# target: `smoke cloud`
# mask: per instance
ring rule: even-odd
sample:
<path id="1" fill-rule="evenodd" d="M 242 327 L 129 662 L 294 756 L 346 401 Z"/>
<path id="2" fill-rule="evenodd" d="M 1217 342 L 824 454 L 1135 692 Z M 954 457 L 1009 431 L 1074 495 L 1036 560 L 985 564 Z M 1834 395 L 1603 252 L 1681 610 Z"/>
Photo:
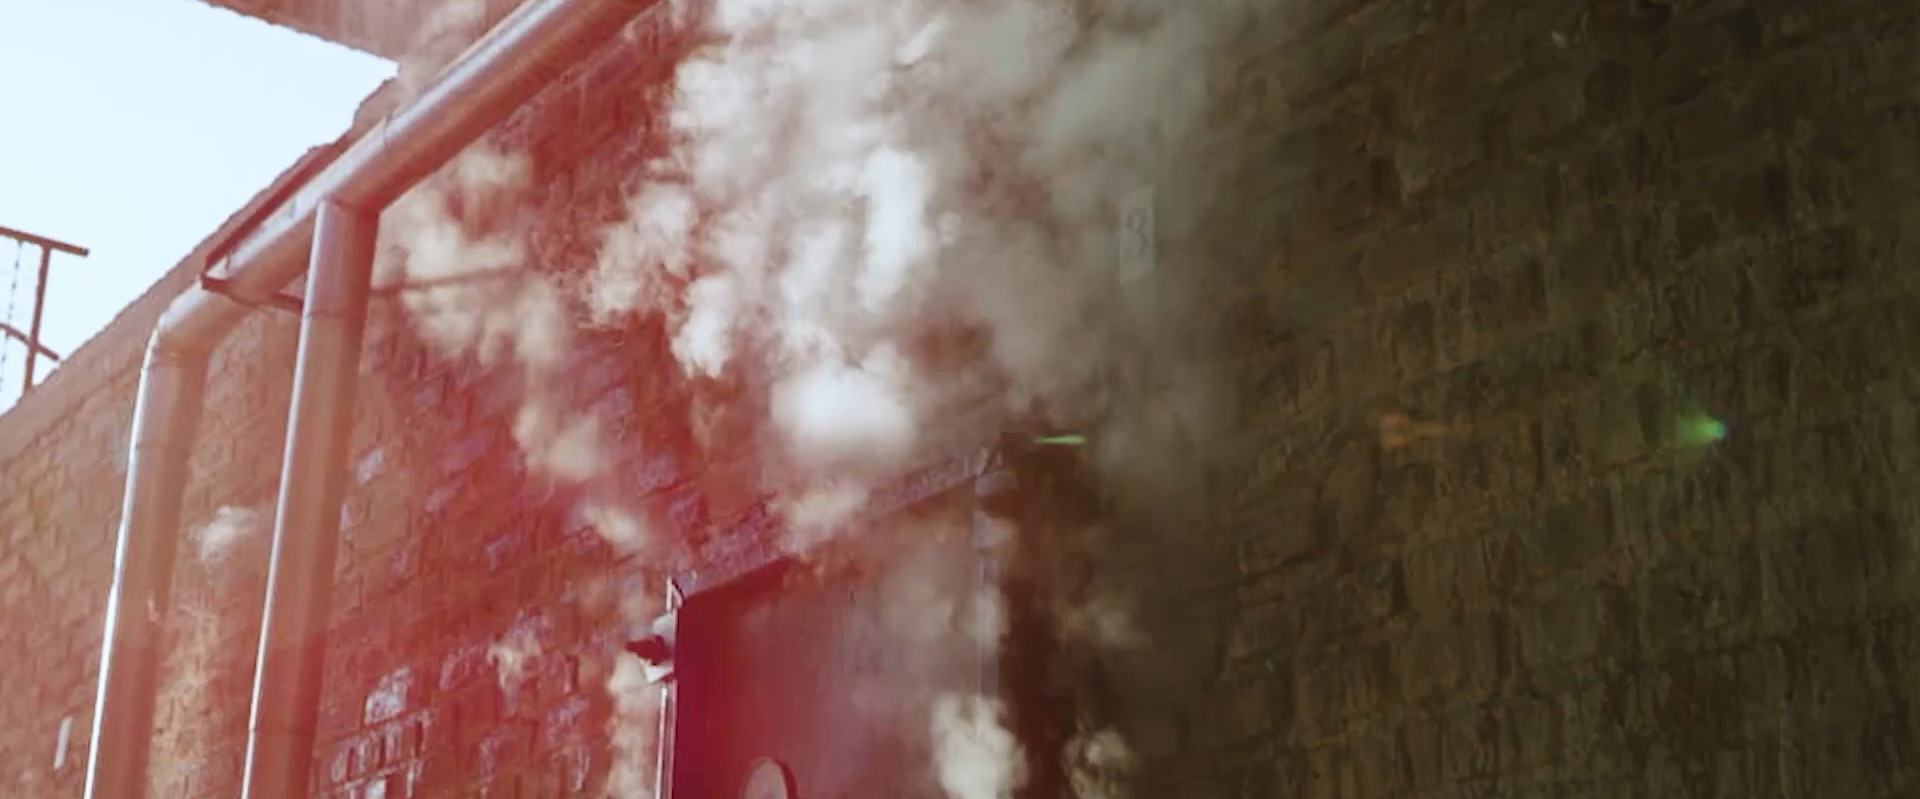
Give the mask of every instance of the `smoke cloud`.
<path id="1" fill-rule="evenodd" d="M 951 799 L 1012 799 L 1014 792 L 1024 785 L 1027 777 L 1026 753 L 1007 723 L 1006 707 L 998 699 L 982 694 L 942 693 L 935 698 L 929 719 L 934 770 L 940 785 Z M 1007 621 L 1004 599 L 997 589 L 982 587 L 957 608 L 932 596 L 920 597 L 926 609 L 948 617 L 943 625 L 927 625 L 925 632 L 944 631 L 946 639 L 957 632 L 964 639 L 996 655 L 1005 638 Z"/>
<path id="2" fill-rule="evenodd" d="M 814 547 L 860 510 L 878 479 L 934 457 L 951 441 L 983 442 L 1002 429 L 1047 425 L 1092 432 L 1104 478 L 1123 487 L 1153 488 L 1187 465 L 1169 453 L 1202 437 L 1211 420 L 1211 361 L 1195 330 L 1206 268 L 1191 237 L 1223 165 L 1207 155 L 1205 118 L 1211 55 L 1246 16 L 1254 0 L 716 0 L 667 6 L 682 34 L 706 43 L 678 65 L 662 113 L 669 146 L 635 175 L 620 219 L 598 231 L 598 252 L 586 273 L 559 279 L 533 264 L 525 227 L 500 209 L 523 197 L 531 178 L 526 157 L 476 146 L 384 215 L 381 282 L 414 285 L 402 298 L 416 329 L 440 351 L 522 376 L 513 436 L 539 474 L 592 488 L 618 458 L 622 428 L 556 393 L 567 356 L 585 330 L 664 319 L 671 354 L 692 385 L 740 384 L 766 392 L 764 420 L 793 549 Z M 952 694 L 931 708 L 939 781 L 955 799 L 1005 798 L 1024 780 L 1025 758 L 991 698 Z M 652 784 L 633 755 L 649 747 L 659 699 L 634 662 L 618 659 L 608 686 L 616 704 L 614 796 L 648 796 Z M 667 559 L 649 519 L 609 492 L 589 490 L 580 513 L 620 551 Z M 1073 784 L 1083 799 L 1113 799 L 1112 780 L 1132 758 L 1116 731 L 1098 730 L 1057 755 L 1081 765 Z M 1146 641 L 1117 602 L 1061 608 L 1067 634 L 1096 649 L 1137 649 Z M 1130 276 L 1117 198 L 1152 190 L 1156 269 Z M 479 19 L 473 2 L 445 4 L 430 30 L 445 43 Z M 1005 610 L 988 600 L 979 626 L 987 636 Z"/>
<path id="3" fill-rule="evenodd" d="M 208 522 L 194 529 L 191 536 L 200 564 L 207 566 L 219 565 L 237 545 L 265 532 L 269 519 L 260 509 L 226 506 L 218 509 Z"/>
<path id="4" fill-rule="evenodd" d="M 603 472 L 612 457 L 605 445 L 604 422 L 591 411 L 573 408 L 562 390 L 561 372 L 575 343 L 578 322 L 568 306 L 569 296 L 557 277 L 539 269 L 528 247 L 525 223 L 500 211 L 523 199 L 531 181 L 527 155 L 505 153 L 483 142 L 458 155 L 447 167 L 400 198 L 381 217 L 381 239 L 386 245 L 375 265 L 380 284 L 405 288 L 399 298 L 416 330 L 438 353 L 518 376 L 519 406 L 510 431 L 534 472 L 568 483 L 584 483 Z M 622 551 L 631 551 L 642 537 L 637 523 L 607 498 L 592 497 L 584 514 Z"/>
<path id="5" fill-rule="evenodd" d="M 1122 736 L 1110 727 L 1092 731 L 1083 729 L 1067 746 L 1066 759 L 1069 784 L 1077 799 L 1120 799 L 1124 796 L 1125 780 L 1132 775 L 1135 765 L 1134 755 Z"/>
<path id="6" fill-rule="evenodd" d="M 588 483 L 614 460 L 606 421 L 549 393 L 580 327 L 622 326 L 642 316 L 667 320 L 672 353 L 689 378 L 767 384 L 766 426 L 781 447 L 792 520 L 809 529 L 829 526 L 847 511 L 807 498 L 857 496 L 864 483 L 935 455 L 934 441 L 981 439 L 1012 424 L 1121 425 L 1151 415 L 1155 428 L 1112 432 L 1136 451 L 1204 423 L 1205 360 L 1184 349 L 1182 275 L 1196 271 L 1191 248 L 1179 248 L 1216 173 L 1199 155 L 1209 53 L 1252 0 L 995 0 L 991 2 L 831 0 L 801 4 L 719 0 L 708 9 L 672 6 L 688 37 L 709 42 L 679 65 L 663 110 L 670 146 L 641 169 L 622 218 L 600 231 L 598 257 L 588 273 L 562 281 L 531 264 L 525 226 L 494 212 L 491 226 L 468 222 L 523 197 L 530 181 L 527 158 L 478 146 L 396 204 L 383 218 L 383 282 L 410 284 L 402 299 L 420 332 L 443 352 L 522 373 L 525 390 L 513 433 L 535 469 L 565 482 Z M 1131 283 L 1122 279 L 1117 198 L 1144 186 L 1156 195 L 1160 269 Z M 972 335 L 984 340 L 984 362 L 930 363 L 928 343 Z M 597 498 L 611 539 L 631 550 L 645 525 L 611 498 Z M 476 12 L 457 2 L 437 11 L 428 38 L 457 41 Z M 954 415 L 960 405 L 998 407 L 998 414 Z M 1150 394 L 1164 413 L 1141 414 L 1138 400 Z"/>
<path id="7" fill-rule="evenodd" d="M 1198 362 L 1165 332 L 1179 321 L 1179 277 L 1192 257 L 1162 246 L 1161 270 L 1131 285 L 1122 278 L 1118 197 L 1146 187 L 1162 199 L 1157 234 L 1174 241 L 1190 228 L 1213 173 L 1198 155 L 1211 53 L 1249 4 L 1244 1 L 1098 0 L 993 0 L 989 2 L 829 0 L 801 4 L 719 0 L 704 12 L 679 9 L 704 46 L 679 66 L 665 114 L 670 148 L 646 166 L 623 219 L 603 231 L 600 258 L 581 290 L 596 322 L 655 315 L 669 319 L 673 353 L 689 377 L 770 382 L 769 427 L 801 482 L 892 473 L 933 455 L 928 426 L 972 425 L 982 435 L 1021 419 L 1082 426 L 1114 415 L 1114 405 L 1149 381 L 1166 402 L 1196 405 Z M 926 342 L 984 332 L 988 370 L 927 363 Z M 985 402 L 1003 412 L 956 420 L 954 406 Z"/>
<path id="8" fill-rule="evenodd" d="M 948 0 L 777 2 L 718 0 L 697 24 L 708 46 L 679 67 L 667 117 L 672 149 L 654 162 L 625 219 L 606 231 L 600 260 L 586 288 L 598 319 L 657 314 L 669 318 L 674 355 L 690 378 L 770 381 L 769 426 L 801 482 L 826 483 L 784 506 L 795 529 L 818 530 L 844 518 L 863 478 L 893 473 L 934 455 L 929 427 L 963 440 L 1030 423 L 1101 428 L 1106 464 L 1126 455 L 1109 477 L 1152 483 L 1172 460 L 1165 449 L 1206 426 L 1206 360 L 1192 351 L 1181 281 L 1199 271 L 1189 248 L 1159 247 L 1157 271 L 1125 276 L 1117 199 L 1149 188 L 1161 202 L 1152 215 L 1159 238 L 1178 243 L 1196 222 L 1215 167 L 1199 156 L 1211 55 L 1248 8 L 1245 3 L 1162 0 Z M 955 799 L 1008 796 L 1025 774 L 1023 757 L 990 698 L 954 695 L 936 702 L 932 720 L 940 782 Z M 1137 650 L 1145 640 L 1118 603 L 1105 597 L 1060 607 L 1062 635 L 1095 650 Z M 1130 757 L 1117 731 L 1103 730 L 1080 737 L 1065 753 L 1081 797 L 1110 799 Z M 929 367 L 925 344 L 964 331 L 984 333 L 986 370 Z M 997 406 L 999 412 L 958 418 L 951 409 L 966 404 Z"/>
<path id="9" fill-rule="evenodd" d="M 1019 742 L 1004 724 L 1005 710 L 999 703 L 982 696 L 943 695 L 934 705 L 931 726 L 939 784 L 952 799 L 1012 799 L 1013 793 L 1025 783 L 1025 763 Z"/>
<path id="10" fill-rule="evenodd" d="M 622 657 L 615 662 L 606 687 L 614 702 L 611 744 L 615 756 L 608 775 L 607 793 L 615 799 L 650 799 L 654 794 L 653 764 L 661 699 L 660 689 L 647 682 L 642 665 L 636 658 Z"/>

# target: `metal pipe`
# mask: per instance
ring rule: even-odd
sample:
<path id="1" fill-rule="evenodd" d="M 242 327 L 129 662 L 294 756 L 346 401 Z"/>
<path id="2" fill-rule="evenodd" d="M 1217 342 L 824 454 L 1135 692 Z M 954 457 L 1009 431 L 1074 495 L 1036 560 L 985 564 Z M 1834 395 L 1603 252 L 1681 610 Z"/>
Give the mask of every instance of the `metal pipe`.
<path id="1" fill-rule="evenodd" d="M 130 460 L 115 557 L 114 578 L 107 605 L 85 795 L 101 799 L 138 799 L 146 794 L 150 737 L 153 730 L 157 659 L 162 613 L 168 608 L 185 479 L 201 409 L 211 341 L 173 334 L 182 304 L 176 303 L 161 321 L 147 348 L 134 414 Z M 244 309 L 216 296 L 202 306 L 201 316 L 238 319 Z"/>
<path id="2" fill-rule="evenodd" d="M 154 707 L 157 640 L 160 615 L 167 610 L 189 455 L 199 419 L 211 353 L 250 309 L 227 297 L 195 286 L 174 301 L 155 326 L 142 369 L 113 584 L 107 608 L 85 794 L 89 799 L 140 799 L 145 796 Z M 260 226 L 207 274 L 225 282 L 234 298 L 251 303 L 266 299 L 299 276 L 306 263 L 318 208 L 328 201 L 374 214 L 523 104 L 551 80 L 594 49 L 657 0 L 530 0 L 516 13 L 449 67 L 423 95 L 373 128 L 311 182 L 261 219 Z M 301 783 L 280 796 L 301 797 L 308 787 Z M 296 516 L 287 499 L 280 504 L 284 516 Z M 299 375 L 295 384 L 312 384 L 313 376 Z M 330 568 L 313 579 L 331 578 Z"/>
<path id="3" fill-rule="evenodd" d="M 40 338 L 52 250 L 48 247 L 42 247 L 35 292 L 35 300 L 28 334 L 32 345 L 28 347 L 24 369 L 25 373 L 22 389 L 23 393 L 32 389 L 35 383 L 35 374 L 39 349 Z"/>
<path id="4" fill-rule="evenodd" d="M 207 272 L 210 277 L 227 282 L 233 295 L 247 302 L 265 302 L 300 273 L 311 238 L 314 210 L 329 199 L 357 208 L 382 209 L 510 113 L 587 52 L 617 33 L 629 20 L 658 0 L 532 0 L 454 63 L 415 102 L 385 118 L 261 222 L 262 226 Z"/>
<path id="5" fill-rule="evenodd" d="M 377 215 L 328 202 L 318 209 L 300 340 L 255 677 L 243 795 L 248 799 L 277 799 L 300 796 L 306 789 L 315 735 L 341 503 L 378 225 Z"/>

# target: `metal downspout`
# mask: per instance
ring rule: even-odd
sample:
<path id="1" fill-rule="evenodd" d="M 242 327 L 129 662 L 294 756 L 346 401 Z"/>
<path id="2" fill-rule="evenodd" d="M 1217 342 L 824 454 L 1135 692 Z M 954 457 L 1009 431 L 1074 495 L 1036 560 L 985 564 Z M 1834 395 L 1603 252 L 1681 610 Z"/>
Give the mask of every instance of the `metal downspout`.
<path id="1" fill-rule="evenodd" d="M 318 209 L 300 338 L 254 686 L 243 796 L 249 799 L 278 799 L 305 795 L 315 736 L 341 504 L 378 224 L 377 215 L 329 202 Z"/>
<path id="2" fill-rule="evenodd" d="M 201 410 L 211 350 L 246 310 L 223 298 L 208 296 L 194 302 L 176 301 L 160 319 L 146 349 L 132 427 L 129 466 L 115 557 L 114 580 L 108 601 L 86 781 L 86 797 L 140 798 L 146 793 L 162 618 L 170 606 L 170 590 L 189 460 Z"/>
<path id="3" fill-rule="evenodd" d="M 145 798 L 154 713 L 159 630 L 169 606 L 173 562 L 179 539 L 181 507 L 212 352 L 250 309 L 228 298 L 260 303 L 273 297 L 304 271 L 309 254 L 333 259 L 332 250 L 314 245 L 316 221 L 323 206 L 360 209 L 370 218 L 516 110 L 554 79 L 618 32 L 657 0 L 530 0 L 454 63 L 416 101 L 382 121 L 278 208 L 205 275 L 224 286 L 220 295 L 198 286 L 180 295 L 157 323 L 142 368 L 112 587 L 107 608 L 87 774 L 87 799 L 140 799 Z M 292 586 L 331 579 L 331 568 L 303 578 L 280 573 L 303 565 L 280 557 L 277 542 L 274 576 L 287 596 L 313 596 Z M 282 497 L 275 531 L 279 540 L 289 519 L 308 517 L 321 499 Z M 271 768 L 253 761 L 280 747 L 250 740 L 249 780 L 266 788 Z M 294 458 L 291 439 L 281 485 L 302 485 L 316 475 Z M 254 706 L 267 720 L 305 717 L 267 701 Z M 256 674 L 255 696 L 274 692 L 281 674 Z M 317 705 L 317 677 L 287 701 Z M 266 611 L 269 618 L 292 619 L 313 611 L 290 607 Z M 312 419 L 345 418 L 337 408 L 307 414 Z M 325 389 L 304 373 L 295 380 L 317 394 Z M 306 795 L 306 784 L 297 784 L 285 794 L 259 794 L 290 798 Z M 303 323 L 302 360 L 307 361 L 308 333 Z M 281 731 L 262 729 L 257 715 L 254 730 L 269 736 Z M 317 654 L 324 644 L 317 639 L 308 644 Z M 297 411 L 291 426 L 304 430 Z M 263 629 L 262 660 L 269 658 Z"/>

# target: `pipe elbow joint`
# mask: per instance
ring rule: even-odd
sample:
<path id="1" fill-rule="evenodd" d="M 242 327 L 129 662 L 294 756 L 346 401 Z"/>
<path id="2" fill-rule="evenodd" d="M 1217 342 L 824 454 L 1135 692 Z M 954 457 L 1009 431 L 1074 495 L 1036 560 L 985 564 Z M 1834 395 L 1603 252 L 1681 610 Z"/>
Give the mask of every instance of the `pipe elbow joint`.
<path id="1" fill-rule="evenodd" d="M 148 366 L 202 367 L 209 361 L 214 350 L 248 312 L 245 307 L 227 298 L 194 286 L 177 297 L 159 317 L 148 341 L 146 356 Z"/>

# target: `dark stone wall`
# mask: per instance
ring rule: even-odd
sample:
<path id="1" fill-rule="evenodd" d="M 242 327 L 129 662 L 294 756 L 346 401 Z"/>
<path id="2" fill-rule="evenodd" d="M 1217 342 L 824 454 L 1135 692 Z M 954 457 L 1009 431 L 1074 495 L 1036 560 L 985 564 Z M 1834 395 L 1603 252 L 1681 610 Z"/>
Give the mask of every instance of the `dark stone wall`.
<path id="1" fill-rule="evenodd" d="M 1214 222 L 1223 258 L 1243 264 L 1243 289 L 1224 297 L 1240 408 L 1230 435 L 1246 445 L 1218 465 L 1203 521 L 1156 553 L 1186 553 L 1196 577 L 1156 581 L 1146 594 L 1171 681 L 1135 686 L 1155 790 L 1187 796 L 1895 796 L 1913 791 L 1916 529 L 1913 396 L 1920 311 L 1910 270 L 1920 257 L 1915 146 L 1920 130 L 1916 10 L 1882 2 L 1411 1 L 1286 3 L 1246 45 L 1230 98 L 1248 165 Z"/>

